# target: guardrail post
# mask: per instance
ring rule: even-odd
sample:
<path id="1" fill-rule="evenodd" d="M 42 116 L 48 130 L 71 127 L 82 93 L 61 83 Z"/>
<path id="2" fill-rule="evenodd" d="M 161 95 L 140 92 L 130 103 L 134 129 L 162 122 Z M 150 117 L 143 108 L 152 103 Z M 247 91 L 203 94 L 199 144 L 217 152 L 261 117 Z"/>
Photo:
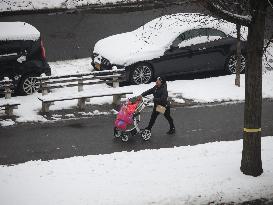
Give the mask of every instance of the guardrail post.
<path id="1" fill-rule="evenodd" d="M 113 100 L 112 104 L 115 106 L 118 106 L 120 103 L 121 99 L 121 95 L 119 94 L 114 94 L 113 96 Z"/>
<path id="2" fill-rule="evenodd" d="M 86 98 L 82 98 L 78 99 L 78 106 L 79 110 L 84 110 L 85 108 L 85 104 Z"/>
<path id="3" fill-rule="evenodd" d="M 83 78 L 82 77 L 78 79 L 78 92 L 84 91 L 83 90 Z"/>
<path id="4" fill-rule="evenodd" d="M 6 81 L 4 85 L 5 92 L 4 90 L 5 94 L 5 99 L 11 99 L 11 94 L 12 92 L 10 87 L 11 85 L 11 83 L 8 77 L 4 77 L 5 82 Z"/>
<path id="5" fill-rule="evenodd" d="M 51 104 L 51 102 L 42 102 L 42 110 L 41 110 L 43 114 L 45 114 L 49 112 L 49 108 Z"/>
<path id="6" fill-rule="evenodd" d="M 4 83 L 4 89 L 5 95 L 5 99 L 11 99 L 12 90 L 11 89 L 11 82 L 9 78 L 8 77 L 4 77 L 4 81 L 7 81 L 5 82 Z M 6 106 L 5 107 L 5 114 L 9 116 L 12 116 L 13 114 L 13 110 L 15 107 L 8 105 Z"/>
<path id="7" fill-rule="evenodd" d="M 8 116 L 12 116 L 13 114 L 13 109 L 15 109 L 11 106 L 7 106 L 5 109 L 5 114 Z"/>
<path id="8" fill-rule="evenodd" d="M 42 77 L 46 77 L 45 73 L 43 73 L 39 76 L 43 78 L 41 80 L 40 78 L 40 83 L 42 91 L 42 96 L 44 96 L 48 94 L 49 90 L 48 83 L 47 85 L 47 80 Z M 42 100 L 42 107 L 41 111 L 44 115 L 45 114 L 49 112 L 49 108 L 51 104 L 52 105 L 55 103 L 53 102 L 43 102 Z"/>
<path id="9" fill-rule="evenodd" d="M 113 86 L 114 88 L 119 87 L 119 84 L 118 77 L 114 76 L 113 79 Z M 117 68 L 115 65 L 112 69 L 113 74 L 112 72 L 113 76 L 114 75 L 118 74 Z"/>
<path id="10" fill-rule="evenodd" d="M 80 110 L 84 110 L 85 108 L 85 104 L 86 98 L 82 98 L 78 99 L 78 107 Z M 82 92 L 83 90 L 83 77 L 82 77 L 78 79 L 78 92 Z"/>
<path id="11" fill-rule="evenodd" d="M 40 82 L 41 87 L 42 91 L 42 96 L 49 94 L 48 93 L 48 87 L 45 79 L 41 79 Z M 41 73 L 41 77 L 45 77 L 45 76 L 44 72 L 42 75 Z"/>
<path id="12" fill-rule="evenodd" d="M 121 97 L 120 95 L 113 95 L 113 100 L 112 104 L 114 105 L 118 105 L 120 103 Z M 115 88 L 119 87 L 119 84 L 118 77 L 114 76 L 113 79 L 113 88 Z M 113 66 L 112 71 L 113 71 L 113 75 L 118 74 L 117 69 L 117 67 L 115 66 Z"/>

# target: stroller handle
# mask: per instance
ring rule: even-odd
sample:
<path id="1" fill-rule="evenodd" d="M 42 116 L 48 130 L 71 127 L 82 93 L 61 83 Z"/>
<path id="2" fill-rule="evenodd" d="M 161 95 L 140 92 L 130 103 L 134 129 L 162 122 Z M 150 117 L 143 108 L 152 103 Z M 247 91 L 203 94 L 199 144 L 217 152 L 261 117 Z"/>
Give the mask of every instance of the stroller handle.
<path id="1" fill-rule="evenodd" d="M 152 99 L 145 96 L 146 97 L 140 96 L 142 99 L 146 99 L 142 101 L 144 102 L 143 103 L 145 104 L 145 106 L 154 101 Z"/>
<path id="2" fill-rule="evenodd" d="M 141 100 L 145 106 L 152 102 L 153 102 L 153 100 L 145 96 L 146 97 L 144 97 L 140 95 L 139 96 L 135 96 L 131 98 L 128 99 L 132 99 L 135 98 Z"/>

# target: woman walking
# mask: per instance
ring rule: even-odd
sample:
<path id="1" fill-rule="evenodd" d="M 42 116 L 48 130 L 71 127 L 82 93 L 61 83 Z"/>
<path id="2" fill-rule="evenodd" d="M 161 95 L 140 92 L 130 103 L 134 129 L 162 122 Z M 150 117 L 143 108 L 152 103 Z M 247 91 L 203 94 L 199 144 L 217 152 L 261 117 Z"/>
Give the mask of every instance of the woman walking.
<path id="1" fill-rule="evenodd" d="M 153 102 L 154 100 L 154 105 L 151 117 L 149 123 L 148 127 L 144 128 L 150 130 L 151 130 L 157 118 L 157 117 L 160 113 L 164 113 L 164 117 L 167 119 L 170 126 L 170 128 L 167 134 L 173 134 L 175 133 L 175 129 L 172 117 L 170 115 L 170 104 L 168 101 L 168 97 L 167 84 L 165 78 L 161 77 L 158 77 L 156 81 L 156 85 L 152 88 L 142 93 L 141 96 L 145 97 L 146 96 L 152 94 L 153 94 L 154 97 Z"/>

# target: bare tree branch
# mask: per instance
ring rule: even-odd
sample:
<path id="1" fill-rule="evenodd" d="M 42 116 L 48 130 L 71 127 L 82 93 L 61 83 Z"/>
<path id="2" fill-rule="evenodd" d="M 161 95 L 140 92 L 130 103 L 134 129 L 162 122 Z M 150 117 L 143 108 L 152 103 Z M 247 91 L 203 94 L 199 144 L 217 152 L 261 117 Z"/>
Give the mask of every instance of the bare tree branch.
<path id="1" fill-rule="evenodd" d="M 268 2 L 272 9 L 273 9 L 273 3 L 269 0 L 268 1 Z"/>
<path id="2" fill-rule="evenodd" d="M 201 2 L 208 10 L 220 17 L 230 22 L 232 22 L 236 24 L 247 26 L 249 26 L 251 22 L 251 15 L 242 15 L 236 14 L 230 11 L 226 8 L 225 9 L 226 5 L 224 5 L 222 1 L 214 0 L 203 0 L 205 1 Z"/>
<path id="3" fill-rule="evenodd" d="M 273 34 L 272 34 L 265 46 L 263 52 L 264 53 L 265 53 L 270 44 L 273 43 Z"/>

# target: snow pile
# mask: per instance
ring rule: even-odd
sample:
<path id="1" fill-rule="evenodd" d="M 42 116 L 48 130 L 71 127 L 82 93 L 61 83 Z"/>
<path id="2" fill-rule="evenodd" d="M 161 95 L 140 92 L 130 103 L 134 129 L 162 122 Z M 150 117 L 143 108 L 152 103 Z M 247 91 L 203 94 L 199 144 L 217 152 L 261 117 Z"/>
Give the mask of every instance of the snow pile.
<path id="1" fill-rule="evenodd" d="M 0 185 L 2 189 L 0 193 L 0 203 L 12 205 L 18 204 L 39 205 L 57 204 L 62 205 L 74 204 L 119 205 L 140 205 L 156 204 L 160 205 L 175 204 L 207 204 L 212 201 L 217 204 L 228 202 L 241 202 L 258 198 L 269 198 L 273 196 L 273 137 L 262 138 L 262 150 L 263 174 L 258 177 L 247 176 L 241 173 L 240 166 L 243 140 L 230 142 L 218 142 L 192 146 L 169 148 L 154 150 L 145 150 L 137 152 L 122 152 L 103 155 L 94 155 L 49 161 L 33 161 L 13 166 L 0 166 Z"/>
<path id="2" fill-rule="evenodd" d="M 11 126 L 15 124 L 15 122 L 13 120 L 9 119 L 5 120 L 1 120 L 0 122 L 0 125 L 4 127 L 7 126 Z"/>
<path id="3" fill-rule="evenodd" d="M 7 0 L 2 0 L 4 1 L 0 1 L 0 12 L 9 11 L 31 10 L 52 9 L 61 9 L 59 8 L 68 9 L 72 9 L 78 7 L 90 5 L 95 4 L 103 5 L 107 4 L 126 3 L 135 2 L 138 0 L 11 0 L 13 1 Z"/>
<path id="4" fill-rule="evenodd" d="M 177 14 L 167 15 L 154 19 L 143 26 L 131 32 L 114 35 L 103 39 L 97 42 L 94 48 L 94 53 L 98 54 L 109 60 L 111 64 L 124 65 L 129 65 L 141 61 L 149 60 L 163 56 L 164 52 L 169 49 L 171 44 L 178 36 L 180 34 L 188 30 L 202 28 L 214 28 L 223 31 L 226 35 L 230 35 L 236 38 L 236 25 L 232 23 L 202 14 L 194 13 L 179 13 Z M 247 32 L 247 28 L 242 26 L 242 38 L 246 40 Z"/>
<path id="5" fill-rule="evenodd" d="M 229 75 L 227 76 L 214 77 L 206 79 L 201 79 L 177 81 L 172 82 L 168 83 L 168 90 L 172 93 L 177 93 L 181 95 L 185 98 L 194 100 L 196 102 L 201 102 L 205 103 L 210 102 L 233 101 L 243 101 L 245 97 L 245 75 L 241 75 L 241 87 L 237 87 L 234 83 L 235 79 L 235 75 Z M 270 84 L 264 84 L 267 83 L 266 79 L 263 83 L 264 87 L 263 89 L 268 88 L 267 92 L 273 88 Z M 264 79 L 268 78 L 273 80 L 273 74 L 271 71 L 268 75 L 264 75 Z M 273 94 L 267 93 L 267 96 L 273 97 Z"/>
<path id="6" fill-rule="evenodd" d="M 0 39 L 1 41 L 10 40 L 32 40 L 34 41 L 39 39 L 40 35 L 40 33 L 36 28 L 29 24 L 24 22 L 0 22 L 0 26 L 1 30 L 0 35 Z"/>
<path id="7" fill-rule="evenodd" d="M 3 105 L 8 105 L 19 104 L 19 102 L 14 99 L 8 99 L 2 98 L 4 99 L 1 99 L 0 103 L 0 107 L 5 106 Z"/>
<path id="8" fill-rule="evenodd" d="M 16 122 L 31 122 L 29 121 L 43 122 L 47 121 L 43 116 L 39 115 L 39 111 L 41 110 L 41 103 L 38 99 L 38 96 L 42 95 L 39 93 L 34 93 L 34 94 L 26 96 L 18 96 L 14 98 L 20 102 L 20 104 L 18 107 L 18 109 L 16 109 L 13 111 L 14 115 L 18 116 L 18 118 L 16 118 Z"/>
<path id="9" fill-rule="evenodd" d="M 56 76 L 65 75 L 69 75 L 83 73 L 87 73 L 93 70 L 92 66 L 91 65 L 91 58 L 84 58 L 82 59 L 70 60 L 62 61 L 58 61 L 49 63 L 51 68 L 52 74 L 52 75 Z"/>

